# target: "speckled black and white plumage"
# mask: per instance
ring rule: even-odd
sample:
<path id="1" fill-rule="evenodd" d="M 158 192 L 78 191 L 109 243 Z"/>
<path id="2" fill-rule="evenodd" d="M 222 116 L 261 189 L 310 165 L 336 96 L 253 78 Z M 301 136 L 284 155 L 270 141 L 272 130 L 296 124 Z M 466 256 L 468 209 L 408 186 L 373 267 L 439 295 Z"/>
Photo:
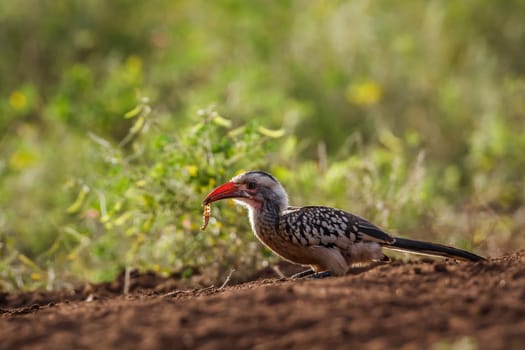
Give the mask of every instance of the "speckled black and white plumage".
<path id="1" fill-rule="evenodd" d="M 260 171 L 250 171 L 234 177 L 230 182 L 217 188 L 206 197 L 205 204 L 225 198 L 234 198 L 236 202 L 248 208 L 250 221 L 255 235 L 260 241 L 277 254 L 287 260 L 302 265 L 309 265 L 315 272 L 328 271 L 335 275 L 344 275 L 353 264 L 378 260 L 383 260 L 382 247 L 419 253 L 451 257 L 464 260 L 478 261 L 484 258 L 459 249 L 437 244 L 393 237 L 366 220 L 342 210 L 323 206 L 289 207 L 288 197 L 284 189 L 277 179 L 268 173 Z"/>

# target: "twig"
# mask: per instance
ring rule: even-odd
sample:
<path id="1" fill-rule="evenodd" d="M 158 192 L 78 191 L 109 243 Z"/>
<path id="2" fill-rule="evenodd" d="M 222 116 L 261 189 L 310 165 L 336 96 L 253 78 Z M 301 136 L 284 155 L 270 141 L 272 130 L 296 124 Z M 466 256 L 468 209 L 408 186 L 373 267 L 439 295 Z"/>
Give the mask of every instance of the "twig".
<path id="1" fill-rule="evenodd" d="M 162 298 L 167 297 L 179 294 L 189 293 L 195 290 L 185 291 L 180 290 L 176 290 L 174 291 L 163 294 L 158 297 Z"/>
<path id="2" fill-rule="evenodd" d="M 286 277 L 280 269 L 278 265 L 274 265 L 273 264 L 272 269 L 280 278 L 286 278 L 287 276 Z"/>
<path id="3" fill-rule="evenodd" d="M 235 270 L 236 269 L 231 269 L 229 274 L 228 275 L 226 279 L 223 283 L 218 289 L 219 290 L 223 289 L 228 283 L 230 280 L 232 275 Z"/>
<path id="4" fill-rule="evenodd" d="M 209 286 L 204 288 L 199 289 L 181 290 L 177 290 L 163 294 L 158 297 L 162 298 L 167 297 L 175 295 L 180 295 L 180 294 L 184 295 L 185 294 L 189 294 L 201 292 L 215 288 L 214 284 Z"/>
<path id="5" fill-rule="evenodd" d="M 123 294 L 126 295 L 129 293 L 130 285 L 130 274 L 131 270 L 129 266 L 128 265 L 125 269 L 124 279 Z"/>

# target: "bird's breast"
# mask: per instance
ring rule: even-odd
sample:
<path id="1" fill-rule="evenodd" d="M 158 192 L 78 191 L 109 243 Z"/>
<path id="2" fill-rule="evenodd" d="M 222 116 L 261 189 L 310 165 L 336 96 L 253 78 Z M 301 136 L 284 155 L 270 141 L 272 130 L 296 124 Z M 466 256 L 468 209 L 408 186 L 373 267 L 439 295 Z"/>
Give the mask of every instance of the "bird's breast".
<path id="1" fill-rule="evenodd" d="M 262 243 L 276 254 L 285 259 L 292 262 L 305 265 L 315 264 L 316 262 L 315 256 L 312 255 L 312 251 L 308 245 L 304 245 L 285 233 L 277 218 L 274 220 L 266 220 L 263 218 L 254 216 L 250 218 L 252 224 L 252 228 L 255 235 Z"/>

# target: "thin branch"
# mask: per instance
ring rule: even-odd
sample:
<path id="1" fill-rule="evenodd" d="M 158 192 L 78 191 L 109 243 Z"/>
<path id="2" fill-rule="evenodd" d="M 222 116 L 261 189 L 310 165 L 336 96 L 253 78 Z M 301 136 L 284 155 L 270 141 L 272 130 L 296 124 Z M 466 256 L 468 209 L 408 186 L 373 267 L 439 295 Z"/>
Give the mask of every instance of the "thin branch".
<path id="1" fill-rule="evenodd" d="M 223 289 L 229 282 L 233 273 L 235 270 L 236 269 L 231 269 L 225 281 L 224 282 L 218 289 L 219 290 Z"/>
<path id="2" fill-rule="evenodd" d="M 123 294 L 126 295 L 129 293 L 130 285 L 130 277 L 131 269 L 128 265 L 125 269 L 124 279 Z"/>
<path id="3" fill-rule="evenodd" d="M 280 278 L 286 278 L 288 277 L 284 275 L 284 274 L 280 269 L 278 265 L 274 265 L 273 264 L 272 269 Z"/>

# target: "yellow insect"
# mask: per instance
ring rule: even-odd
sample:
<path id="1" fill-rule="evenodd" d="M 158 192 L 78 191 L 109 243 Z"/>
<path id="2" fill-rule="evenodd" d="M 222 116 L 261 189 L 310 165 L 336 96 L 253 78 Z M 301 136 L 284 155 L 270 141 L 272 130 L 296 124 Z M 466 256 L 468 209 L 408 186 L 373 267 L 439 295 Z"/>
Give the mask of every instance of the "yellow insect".
<path id="1" fill-rule="evenodd" d="M 203 223 L 201 227 L 201 230 L 205 230 L 208 224 L 211 213 L 211 205 L 209 204 L 207 204 L 203 206 Z"/>

